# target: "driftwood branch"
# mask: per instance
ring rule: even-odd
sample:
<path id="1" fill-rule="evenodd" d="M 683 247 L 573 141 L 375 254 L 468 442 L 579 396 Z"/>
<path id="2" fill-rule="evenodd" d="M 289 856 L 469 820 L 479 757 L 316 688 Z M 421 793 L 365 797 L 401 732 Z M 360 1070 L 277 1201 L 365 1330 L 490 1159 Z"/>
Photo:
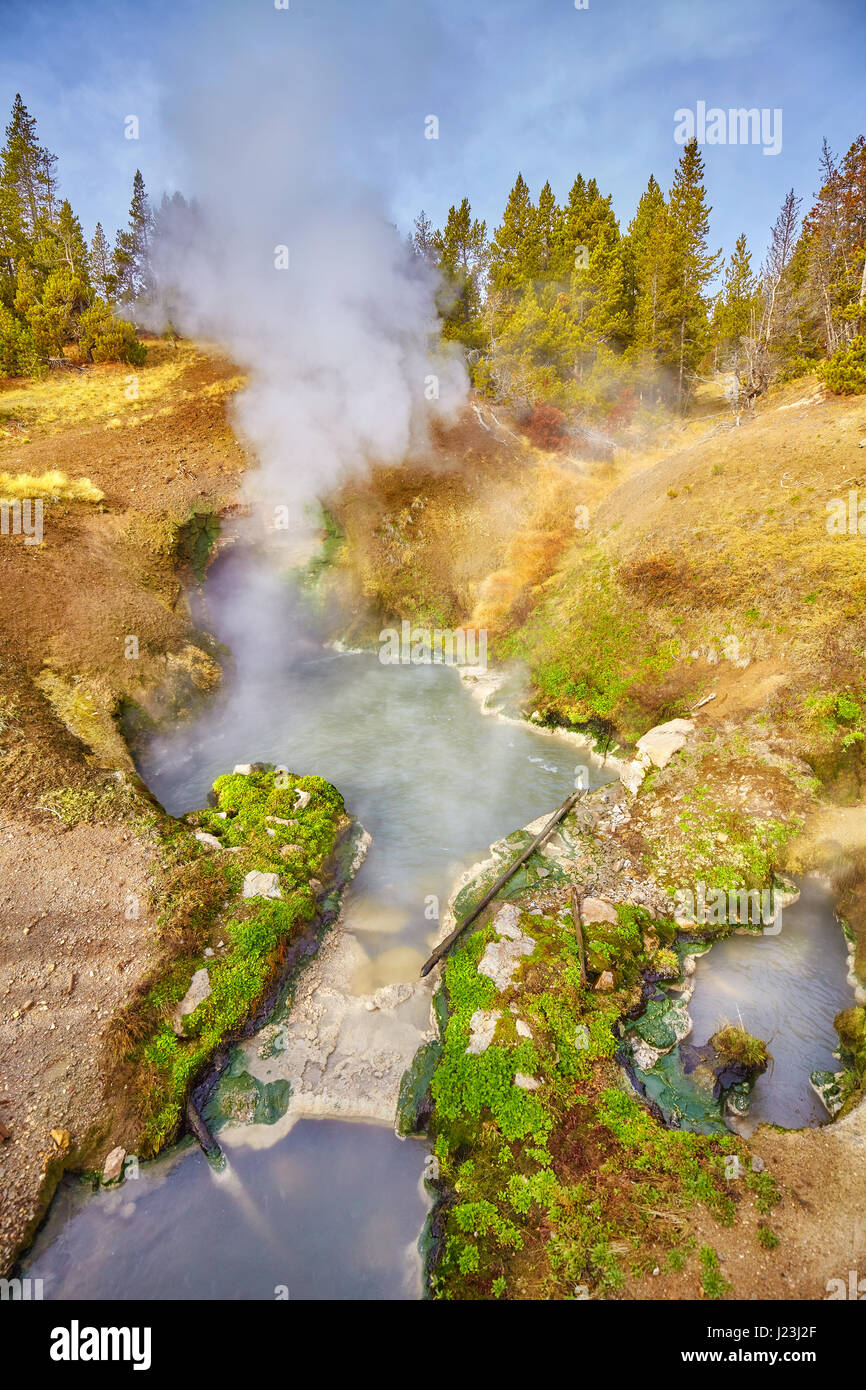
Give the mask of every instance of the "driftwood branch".
<path id="1" fill-rule="evenodd" d="M 519 857 L 498 879 L 477 905 L 459 925 L 439 944 L 425 963 L 420 972 L 422 978 L 426 976 L 450 949 L 464 931 L 480 914 L 497 895 L 518 869 L 547 838 L 578 801 L 583 794 L 580 790 L 571 794 L 545 825 L 541 831 Z"/>
<path id="2" fill-rule="evenodd" d="M 581 907 L 582 909 L 582 896 L 574 885 L 572 886 L 571 895 L 573 918 L 576 935 L 580 961 L 580 981 L 582 986 L 586 986 L 587 982 L 584 939 L 583 937 Z"/>

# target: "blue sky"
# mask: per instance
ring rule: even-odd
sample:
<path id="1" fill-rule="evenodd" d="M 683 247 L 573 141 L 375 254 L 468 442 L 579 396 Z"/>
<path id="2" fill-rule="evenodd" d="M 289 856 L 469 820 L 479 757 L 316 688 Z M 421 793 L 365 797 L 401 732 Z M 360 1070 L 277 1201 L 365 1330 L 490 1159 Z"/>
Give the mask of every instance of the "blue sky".
<path id="1" fill-rule="evenodd" d="M 862 98 L 866 8 L 860 0 L 715 0 L 590 0 L 586 11 L 565 0 L 294 0 L 279 13 L 268 0 L 0 0 L 0 107 L 6 113 L 17 90 L 37 118 L 42 141 L 58 154 L 61 186 L 91 234 L 98 217 L 111 237 L 126 215 L 134 169 L 140 166 L 151 194 L 179 186 L 193 194 L 175 111 L 186 94 L 187 72 L 202 66 L 202 54 L 224 43 L 223 62 L 273 65 L 285 49 L 288 74 L 310 43 L 332 63 L 341 94 L 333 102 L 332 149 L 343 148 L 356 176 L 381 191 L 392 219 L 405 228 L 422 205 L 437 224 L 465 194 L 492 231 L 519 168 L 535 196 L 546 178 L 563 199 L 578 171 L 597 178 L 625 228 L 651 171 L 667 189 L 680 151 L 673 138 L 675 109 L 696 106 L 782 108 L 783 140 L 780 154 L 766 157 L 758 145 L 705 146 L 713 246 L 729 252 L 738 233 L 745 230 L 758 260 L 782 198 L 792 185 L 807 204 L 817 188 L 817 162 L 823 135 L 839 153 L 866 127 Z M 439 118 L 439 140 L 424 140 L 424 118 L 432 113 Z M 124 139 L 124 117 L 139 116 L 140 140 Z M 300 128 L 286 136 L 315 144 L 316 131 Z M 279 123 L 284 113 L 276 91 L 268 119 Z"/>

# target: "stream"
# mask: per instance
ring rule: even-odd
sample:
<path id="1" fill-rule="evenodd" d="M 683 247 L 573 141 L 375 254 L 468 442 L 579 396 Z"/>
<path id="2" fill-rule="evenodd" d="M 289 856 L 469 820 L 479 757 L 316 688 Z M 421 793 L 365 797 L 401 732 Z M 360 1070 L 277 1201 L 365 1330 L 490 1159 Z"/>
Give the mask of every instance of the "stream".
<path id="1" fill-rule="evenodd" d="M 141 775 L 168 811 L 177 816 L 204 805 L 213 779 L 236 764 L 262 760 L 327 778 L 341 790 L 347 807 L 373 837 L 369 852 L 344 901 L 342 927 L 361 947 L 350 989 L 360 996 L 392 982 L 415 980 L 436 935 L 428 904 L 445 905 L 459 873 L 486 856 L 490 843 L 556 807 L 574 787 L 576 766 L 587 766 L 590 787 L 611 779 L 599 760 L 567 738 L 485 715 L 456 671 L 435 665 L 381 665 L 375 653 L 340 653 L 325 647 L 306 606 L 289 586 L 236 551 L 228 551 L 211 567 L 204 615 L 198 615 L 232 651 L 222 692 L 195 719 L 151 740 L 140 761 Z M 43 1279 L 45 1298 L 416 1299 L 423 1289 L 419 1240 L 428 1207 L 422 1176 L 427 1150 L 423 1141 L 398 1139 L 390 1126 L 329 1118 L 292 1119 L 291 1104 L 280 1124 L 234 1123 L 218 1131 L 227 1163 L 221 1172 L 187 1139 L 116 1188 L 94 1192 L 79 1180 L 65 1179 L 22 1271 Z M 785 910 L 783 930 L 776 937 L 730 937 L 699 960 L 691 1041 L 704 1042 L 722 1020 L 740 1015 L 748 1028 L 769 1040 L 775 1068 L 756 1085 L 749 1124 L 765 1118 L 794 1128 L 828 1118 L 808 1083 L 812 1068 L 834 1068 L 832 1015 L 850 1003 L 843 939 L 823 890 L 807 880 L 799 904 Z"/>
<path id="2" fill-rule="evenodd" d="M 808 1082 L 812 1070 L 838 1071 L 840 1063 L 832 1054 L 840 1043 L 832 1023 L 836 1013 L 854 1005 L 853 987 L 847 982 L 847 957 L 844 937 L 836 920 L 828 891 L 816 879 L 806 877 L 800 884 L 801 894 L 798 901 L 782 910 L 780 934 L 731 935 L 697 960 L 695 991 L 688 1007 L 695 1027 L 689 1041 L 701 1045 L 724 1023 L 741 1021 L 749 1032 L 767 1042 L 773 1061 L 770 1069 L 756 1080 L 747 1115 L 736 1121 L 737 1131 L 748 1136 L 761 1121 L 794 1129 L 828 1122 L 826 1109 Z"/>
<path id="3" fill-rule="evenodd" d="M 324 777 L 340 789 L 348 809 L 373 837 L 366 859 L 345 897 L 341 930 L 353 934 L 364 949 L 351 989 L 362 995 L 395 981 L 415 980 L 437 932 L 426 912 L 433 898 L 444 908 L 459 873 L 486 856 L 492 842 L 558 806 L 574 788 L 577 765 L 586 766 L 590 787 L 612 779 L 599 760 L 570 739 L 485 715 L 456 670 L 440 665 L 382 665 L 375 653 L 341 653 L 325 648 L 306 607 L 287 584 L 230 550 L 209 571 L 205 622 L 231 650 L 234 664 L 220 693 L 200 717 L 152 740 L 140 762 L 141 775 L 168 811 L 176 816 L 205 805 L 213 779 L 236 764 L 262 760 Z M 189 1140 L 140 1168 L 138 1178 L 96 1193 L 76 1179 L 65 1179 L 26 1262 L 28 1275 L 43 1278 L 45 1298 L 273 1298 L 275 1289 L 288 1289 L 288 1298 L 418 1298 L 422 1288 L 422 1262 L 417 1246 L 428 1208 L 422 1177 L 427 1145 L 397 1138 L 390 1126 L 306 1117 L 296 1123 L 228 1125 L 218 1131 L 228 1166 L 220 1173 Z M 243 584 L 247 600 L 240 610 L 235 598 Z"/>

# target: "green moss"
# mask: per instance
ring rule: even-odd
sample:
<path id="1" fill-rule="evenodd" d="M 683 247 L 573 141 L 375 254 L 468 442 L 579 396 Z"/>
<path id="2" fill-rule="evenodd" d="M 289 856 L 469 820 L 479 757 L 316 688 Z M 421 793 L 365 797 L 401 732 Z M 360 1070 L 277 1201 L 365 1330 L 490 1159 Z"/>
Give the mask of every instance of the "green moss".
<path id="1" fill-rule="evenodd" d="M 171 828 L 163 842 L 163 860 L 173 876 L 159 918 L 161 937 L 175 950 L 126 1019 L 118 1020 L 113 1050 L 129 1064 L 144 1121 L 144 1154 L 154 1153 L 177 1132 L 188 1092 L 224 1038 L 238 1036 L 281 970 L 289 943 L 317 912 L 310 877 L 327 877 L 329 862 L 346 819 L 341 795 L 320 777 L 302 777 L 266 770 L 247 776 L 232 774 L 218 778 L 214 785 L 215 806 L 187 819 L 222 837 L 223 845 L 241 847 L 245 852 L 232 856 L 201 847 L 186 830 Z M 185 994 L 195 969 L 208 968 L 211 993 L 184 1022 L 184 1036 L 180 1039 L 165 1020 Z M 241 898 L 242 881 L 251 868 L 277 873 L 282 895 L 279 900 Z M 205 944 L 216 945 L 223 942 L 221 953 L 204 958 Z M 297 789 L 310 794 L 307 806 L 298 805 Z M 289 843 L 299 846 L 287 859 L 279 851 Z M 267 817 L 294 821 L 290 827 L 273 824 Z M 281 1098 L 269 1096 L 261 1104 L 276 1105 Z"/>
<path id="2" fill-rule="evenodd" d="M 765 1171 L 757 1171 L 750 1169 L 746 1174 L 746 1185 L 754 1195 L 756 1208 L 761 1215 L 769 1215 L 773 1208 L 781 1202 L 781 1197 L 775 1179 Z"/>
<path id="3" fill-rule="evenodd" d="M 220 534 L 221 528 L 221 518 L 209 509 L 196 508 L 191 513 L 187 521 L 177 529 L 177 554 L 181 564 L 189 565 L 199 582 L 203 579 L 211 551 Z"/>
<path id="4" fill-rule="evenodd" d="M 716 1032 L 709 1040 L 723 1062 L 742 1065 L 755 1074 L 763 1072 L 772 1060 L 765 1042 L 749 1034 L 743 1026 L 728 1024 Z"/>
<path id="5" fill-rule="evenodd" d="M 617 1028 L 627 993 L 600 994 L 581 984 L 575 936 L 567 912 L 558 918 L 523 912 L 520 927 L 537 945 L 514 973 L 512 986 L 501 994 L 476 968 L 493 931 L 487 923 L 462 942 L 448 961 L 444 976 L 449 1008 L 441 1060 L 431 1081 L 435 1108 L 430 1128 L 442 1180 L 456 1200 L 441 1211 L 444 1227 L 431 1283 L 439 1298 L 570 1298 L 578 1283 L 602 1293 L 620 1289 L 651 1234 L 673 1240 L 677 1226 L 653 1221 L 653 1212 L 704 1203 L 722 1223 L 732 1220 L 734 1205 L 723 1170 L 730 1139 L 664 1129 L 636 1098 L 616 1084 Z M 617 922 L 592 925 L 593 939 L 623 980 L 649 959 L 643 937 L 653 923 L 642 909 L 622 908 Z M 469 1021 L 476 1009 L 501 1011 L 493 1041 L 481 1055 L 468 1054 Z M 539 1080 L 539 1089 L 527 1092 L 514 1083 L 518 1071 Z M 529 1028 L 531 1039 L 516 1032 L 517 1018 Z"/>
<path id="6" fill-rule="evenodd" d="M 555 708 L 568 722 L 581 725 L 601 719 L 615 723 L 630 740 L 646 729 L 646 713 L 634 705 L 634 692 L 652 685 L 676 664 L 668 633 L 656 627 L 649 613 L 637 611 L 633 599 L 615 579 L 615 566 L 597 550 L 584 550 L 571 569 L 560 574 L 553 594 L 535 609 L 524 625 L 497 644 L 497 655 L 520 657 L 531 666 L 539 700 Z"/>
<path id="7" fill-rule="evenodd" d="M 730 1286 L 721 1274 L 718 1255 L 710 1246 L 703 1246 L 700 1251 L 700 1260 L 702 1272 L 701 1281 L 705 1295 L 712 1300 L 721 1300 L 730 1290 Z"/>

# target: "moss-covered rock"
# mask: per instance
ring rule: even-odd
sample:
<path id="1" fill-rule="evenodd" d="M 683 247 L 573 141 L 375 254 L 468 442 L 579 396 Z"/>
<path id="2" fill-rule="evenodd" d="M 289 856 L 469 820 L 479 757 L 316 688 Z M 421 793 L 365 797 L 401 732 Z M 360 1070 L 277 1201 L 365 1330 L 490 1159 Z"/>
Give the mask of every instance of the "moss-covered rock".
<path id="1" fill-rule="evenodd" d="M 291 942 L 318 918 L 324 882 L 340 883 L 341 847 L 350 824 L 339 791 L 319 777 L 304 777 L 259 767 L 247 775 L 236 773 L 217 778 L 213 791 L 214 806 L 186 818 L 189 824 L 216 838 L 220 848 L 200 844 L 186 828 L 177 827 L 167 833 L 163 851 L 170 861 L 173 889 L 166 897 L 159 924 L 165 941 L 173 947 L 172 959 L 164 961 L 146 991 L 114 1028 L 114 1048 L 127 1063 L 131 1086 L 144 1121 L 143 1153 L 155 1153 L 179 1128 L 186 1098 L 221 1043 L 241 1037 L 286 967 Z M 206 967 L 211 991 L 184 1023 L 184 1036 L 178 1036 L 166 1020 L 184 996 L 194 973 Z M 280 1110 L 281 1095 L 252 1094 L 247 1083 L 230 1086 L 226 1095 L 261 1119 Z M 243 897 L 244 878 L 253 870 L 277 875 L 280 898 Z M 301 851 L 287 860 L 280 851 L 290 841 Z"/>

